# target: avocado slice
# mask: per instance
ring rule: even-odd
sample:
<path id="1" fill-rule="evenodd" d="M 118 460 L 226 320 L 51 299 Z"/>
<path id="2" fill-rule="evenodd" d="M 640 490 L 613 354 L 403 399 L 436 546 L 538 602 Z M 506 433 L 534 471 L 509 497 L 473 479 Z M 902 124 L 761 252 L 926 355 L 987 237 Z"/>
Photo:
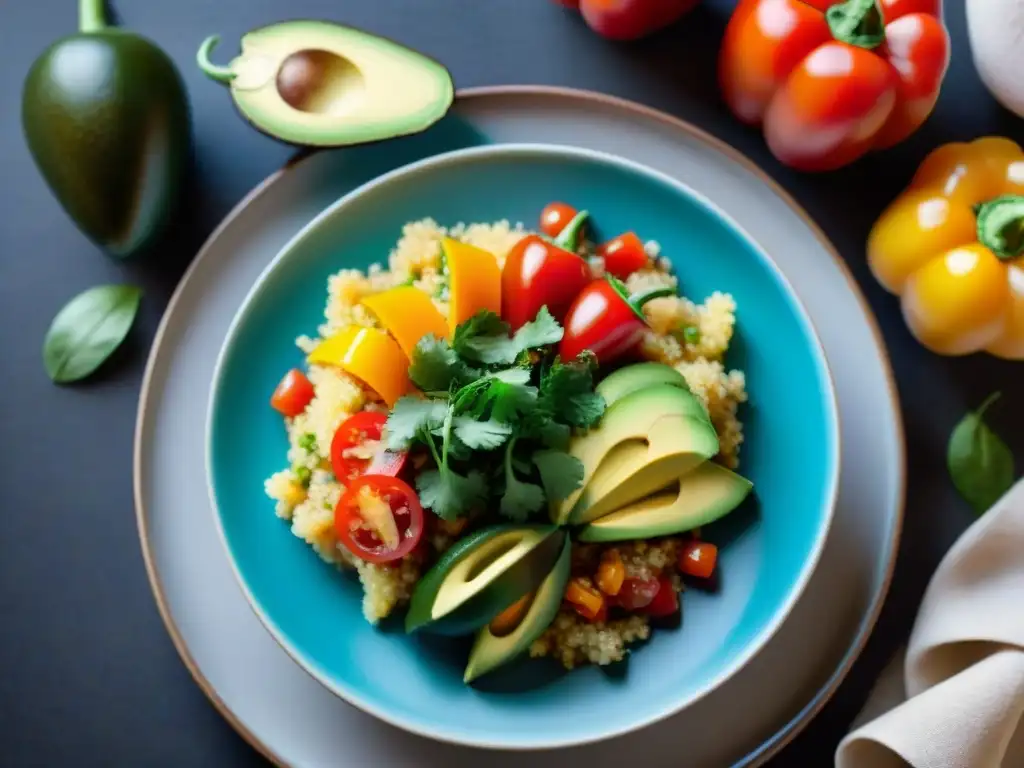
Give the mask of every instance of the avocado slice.
<path id="1" fill-rule="evenodd" d="M 301 146 L 342 146 L 371 142 L 423 131 L 446 114 L 455 98 L 451 74 L 438 62 L 391 40 L 350 27 L 321 20 L 294 20 L 255 29 L 241 37 L 241 54 L 225 66 L 214 65 L 209 57 L 219 38 L 213 35 L 204 41 L 196 57 L 200 68 L 210 78 L 228 85 L 238 111 L 257 129 L 279 140 Z"/>
<path id="2" fill-rule="evenodd" d="M 474 642 L 464 674 L 464 682 L 468 683 L 521 655 L 547 628 L 558 613 L 570 574 L 571 566 L 571 541 L 566 537 L 557 561 L 535 593 L 527 611 L 518 625 L 509 634 L 495 635 L 488 624 L 480 629 Z"/>
<path id="3" fill-rule="evenodd" d="M 595 392 L 603 397 L 608 408 L 631 393 L 650 387 L 664 384 L 678 387 L 689 392 L 689 387 L 683 374 L 676 369 L 662 363 L 644 362 L 626 366 L 612 373 L 601 381 L 595 388 Z"/>
<path id="4" fill-rule="evenodd" d="M 569 446 L 569 453 L 581 461 L 584 467 L 584 477 L 580 488 L 564 500 L 551 506 L 550 513 L 554 522 L 579 524 L 587 522 L 663 488 L 719 451 L 718 437 L 698 399 L 688 391 L 669 384 L 662 384 L 640 390 L 625 396 L 607 411 L 599 426 L 585 435 L 575 438 Z"/>
<path id="5" fill-rule="evenodd" d="M 469 633 L 488 623 L 503 610 L 524 595 L 537 588 L 553 566 L 567 536 L 554 526 L 519 526 L 497 525 L 480 530 L 454 544 L 417 583 L 412 595 L 405 623 L 407 633 L 422 628 L 437 634 L 456 635 Z"/>
<path id="6" fill-rule="evenodd" d="M 672 486 L 593 521 L 581 530 L 578 537 L 581 542 L 610 542 L 672 535 L 711 523 L 732 511 L 745 499 L 752 489 L 752 484 L 749 480 L 710 460 L 683 476 Z"/>

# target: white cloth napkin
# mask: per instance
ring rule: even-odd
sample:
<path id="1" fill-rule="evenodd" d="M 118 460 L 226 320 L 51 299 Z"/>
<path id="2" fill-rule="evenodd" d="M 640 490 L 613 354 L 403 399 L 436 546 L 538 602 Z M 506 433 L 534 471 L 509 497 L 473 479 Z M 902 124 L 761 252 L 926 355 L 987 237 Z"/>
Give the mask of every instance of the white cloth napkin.
<path id="1" fill-rule="evenodd" d="M 942 560 L 928 587 L 905 653 L 900 652 L 880 679 L 852 731 L 839 745 L 834 762 L 838 768 L 1024 768 L 1024 479 L 966 531 Z"/>

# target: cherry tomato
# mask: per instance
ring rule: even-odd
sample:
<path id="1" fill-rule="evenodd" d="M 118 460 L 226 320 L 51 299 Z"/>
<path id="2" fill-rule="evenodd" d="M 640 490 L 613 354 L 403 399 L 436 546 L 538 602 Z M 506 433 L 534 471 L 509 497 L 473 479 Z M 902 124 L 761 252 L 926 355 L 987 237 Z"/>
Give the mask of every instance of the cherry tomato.
<path id="1" fill-rule="evenodd" d="M 332 440 L 330 456 L 333 473 L 340 482 L 345 483 L 361 475 L 372 474 L 390 476 L 397 476 L 404 466 L 408 453 L 387 451 L 380 442 L 387 416 L 384 412 L 363 411 L 350 417 L 339 426 Z"/>
<path id="2" fill-rule="evenodd" d="M 315 393 L 313 385 L 299 369 L 291 369 L 282 379 L 276 388 L 270 400 L 272 406 L 286 417 L 294 417 L 302 413 L 313 398 Z"/>
<path id="3" fill-rule="evenodd" d="M 580 256 L 560 248 L 535 235 L 528 235 L 515 244 L 506 257 L 502 273 L 501 296 L 502 300 L 501 315 L 514 331 L 526 323 L 534 320 L 542 306 L 546 306 L 551 314 L 561 322 L 576 296 L 591 280 L 589 265 Z"/>
<path id="4" fill-rule="evenodd" d="M 631 299 L 623 283 L 612 275 L 588 284 L 575 299 L 564 320 L 564 334 L 560 344 L 559 353 L 563 360 L 572 360 L 585 350 L 592 350 L 600 364 L 606 364 L 628 353 L 640 342 L 647 327 L 647 323 L 642 311 L 643 304 L 654 298 L 675 294 L 674 290 L 668 288 L 658 289 Z"/>
<path id="5" fill-rule="evenodd" d="M 580 0 L 579 7 L 587 24 L 596 32 L 606 38 L 617 40 L 635 40 L 661 29 L 672 23 L 694 7 L 698 0 Z"/>
<path id="6" fill-rule="evenodd" d="M 400 559 L 414 550 L 424 533 L 424 512 L 415 491 L 399 478 L 377 475 L 363 475 L 350 483 L 335 508 L 335 528 L 338 538 L 347 549 L 359 558 L 372 563 L 385 563 Z M 371 507 L 374 511 L 372 520 L 367 519 Z M 386 517 L 377 518 L 378 513 Z"/>
<path id="7" fill-rule="evenodd" d="M 668 577 L 662 576 L 659 580 L 659 588 L 655 596 L 647 606 L 643 612 L 652 617 L 664 617 L 674 615 L 679 609 L 679 597 Z"/>
<path id="8" fill-rule="evenodd" d="M 620 279 L 624 280 L 635 272 L 648 266 L 649 258 L 639 237 L 633 232 L 627 232 L 605 243 L 599 247 L 598 252 L 604 259 L 605 271 Z"/>
<path id="9" fill-rule="evenodd" d="M 617 604 L 628 611 L 638 611 L 646 608 L 654 601 L 661 589 L 661 583 L 655 578 L 648 579 L 628 578 L 624 581 L 616 600 Z"/>
<path id="10" fill-rule="evenodd" d="M 552 202 L 543 209 L 540 218 L 540 228 L 543 233 L 551 237 L 557 237 L 568 223 L 576 216 L 577 212 L 575 208 L 564 203 L 558 202 Z"/>
<path id="11" fill-rule="evenodd" d="M 713 574 L 717 559 L 717 547 L 709 542 L 689 541 L 684 544 L 679 556 L 679 570 L 685 574 L 701 578 L 709 578 Z"/>

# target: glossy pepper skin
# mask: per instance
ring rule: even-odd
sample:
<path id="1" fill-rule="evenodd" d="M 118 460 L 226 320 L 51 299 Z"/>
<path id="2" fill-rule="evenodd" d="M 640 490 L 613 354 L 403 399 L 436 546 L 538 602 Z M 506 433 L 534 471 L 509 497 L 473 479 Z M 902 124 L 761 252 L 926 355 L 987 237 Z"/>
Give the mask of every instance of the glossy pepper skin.
<path id="1" fill-rule="evenodd" d="M 719 58 L 719 85 L 732 112 L 742 121 L 762 126 L 767 145 L 780 162 L 802 171 L 826 171 L 845 166 L 870 151 L 893 146 L 914 133 L 931 113 L 947 69 L 950 55 L 949 36 L 941 20 L 941 0 L 740 0 L 726 30 Z"/>
<path id="2" fill-rule="evenodd" d="M 556 320 L 562 321 L 575 298 L 591 279 L 590 268 L 584 259 L 574 253 L 562 249 L 536 235 L 528 235 L 519 241 L 508 253 L 502 270 L 501 315 L 514 331 L 535 319 L 541 307 L 546 306 Z"/>
<path id="3" fill-rule="evenodd" d="M 623 41 L 636 40 L 653 33 L 671 24 L 695 7 L 699 0 L 579 0 L 578 7 L 584 19 L 590 28 L 605 38 Z"/>
<path id="4" fill-rule="evenodd" d="M 630 297 L 621 281 L 611 276 L 593 281 L 580 292 L 567 313 L 564 323 L 564 334 L 559 346 L 559 355 L 564 360 L 572 360 L 586 350 L 593 352 L 599 364 L 606 364 L 622 357 L 632 351 L 642 339 L 648 326 L 641 308 L 647 301 L 675 293 L 671 288 L 658 289 L 637 297 Z"/>
<path id="5" fill-rule="evenodd" d="M 926 157 L 906 190 L 889 205 L 872 228 L 868 241 L 868 263 L 875 277 L 888 291 L 901 297 L 903 315 L 912 333 L 924 346 L 939 354 L 954 356 L 983 351 L 1005 359 L 1024 360 L 1024 150 L 1006 138 L 986 137 L 967 143 L 952 143 L 939 147 Z"/>
<path id="6" fill-rule="evenodd" d="M 413 390 L 413 386 L 407 374 L 409 362 L 398 343 L 386 332 L 379 329 L 354 326 L 348 326 L 321 342 L 308 354 L 308 362 L 313 365 L 336 366 L 360 380 L 376 392 L 390 408 L 399 398 Z"/>

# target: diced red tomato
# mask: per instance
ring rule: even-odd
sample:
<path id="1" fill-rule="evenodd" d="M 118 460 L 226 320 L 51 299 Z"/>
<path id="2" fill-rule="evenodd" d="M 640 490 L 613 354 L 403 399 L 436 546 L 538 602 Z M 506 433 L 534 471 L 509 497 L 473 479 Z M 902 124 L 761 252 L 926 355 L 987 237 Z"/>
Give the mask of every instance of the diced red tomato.
<path id="1" fill-rule="evenodd" d="M 604 259 L 605 271 L 624 281 L 633 273 L 646 267 L 649 263 L 649 258 L 639 237 L 633 232 L 627 232 L 605 243 L 599 247 L 598 252 Z"/>
<path id="2" fill-rule="evenodd" d="M 670 580 L 663 575 L 659 580 L 659 589 L 651 601 L 643 611 L 646 614 L 653 617 L 664 617 L 674 615 L 679 609 L 679 601 L 678 594 L 675 590 Z"/>
<path id="3" fill-rule="evenodd" d="M 272 406 L 286 417 L 294 417 L 302 413 L 313 398 L 315 393 L 313 385 L 299 369 L 291 369 L 282 379 L 274 391 L 270 401 Z"/>
<path id="4" fill-rule="evenodd" d="M 543 233 L 551 237 L 557 237 L 568 223 L 576 216 L 577 212 L 575 208 L 564 203 L 558 202 L 552 202 L 543 209 L 540 218 L 540 228 Z"/>
<path id="5" fill-rule="evenodd" d="M 653 578 L 647 579 L 627 578 L 623 583 L 616 600 L 619 606 L 629 611 L 637 611 L 647 608 L 654 600 L 661 589 L 661 585 L 658 580 Z"/>
<path id="6" fill-rule="evenodd" d="M 363 411 L 350 417 L 339 426 L 332 440 L 330 458 L 334 475 L 340 482 L 345 483 L 361 475 L 369 474 L 396 476 L 400 473 L 407 459 L 407 452 L 394 452 L 386 450 L 381 442 L 382 432 L 388 416 L 383 412 Z"/>
<path id="7" fill-rule="evenodd" d="M 408 485 L 397 478 L 380 475 L 363 475 L 350 483 L 335 508 L 335 528 L 339 541 L 356 556 L 371 563 L 385 563 L 400 559 L 414 550 L 424 533 L 424 512 L 415 491 Z"/>
<path id="8" fill-rule="evenodd" d="M 682 573 L 701 578 L 708 578 L 713 574 L 717 559 L 718 550 L 714 544 L 694 540 L 686 542 L 681 549 L 679 557 L 679 568 Z"/>

